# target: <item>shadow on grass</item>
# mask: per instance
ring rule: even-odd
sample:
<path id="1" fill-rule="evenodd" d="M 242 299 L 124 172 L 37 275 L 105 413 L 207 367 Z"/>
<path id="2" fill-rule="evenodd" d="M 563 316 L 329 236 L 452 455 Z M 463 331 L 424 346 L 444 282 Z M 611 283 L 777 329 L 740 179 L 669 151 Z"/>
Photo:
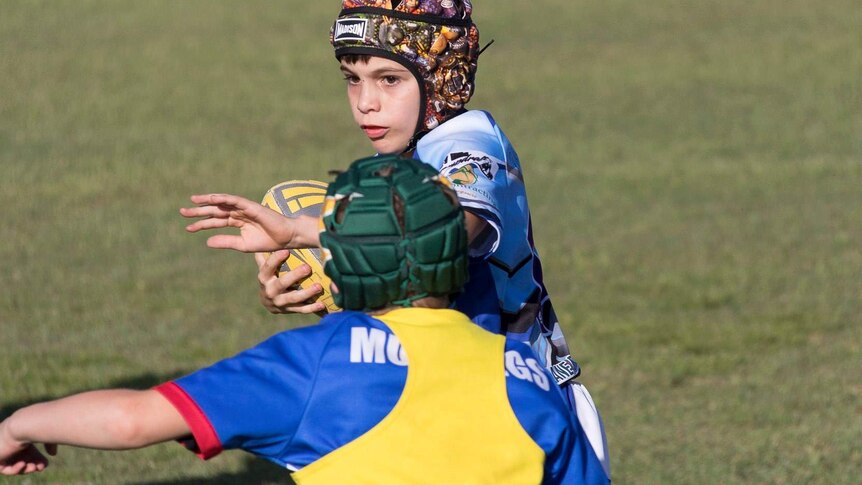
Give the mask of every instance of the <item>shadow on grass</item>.
<path id="1" fill-rule="evenodd" d="M 175 371 L 170 373 L 160 375 L 148 373 L 115 381 L 104 387 L 104 389 L 148 389 L 157 385 L 184 375 L 189 371 Z M 32 404 L 58 399 L 67 395 L 43 395 L 30 400 L 8 403 L 3 403 L 0 407 L 0 420 L 4 419 L 10 415 L 16 410 Z M 103 388 L 94 388 L 92 389 L 82 389 L 69 394 L 94 390 Z"/>
<path id="2" fill-rule="evenodd" d="M 249 456 L 245 461 L 243 470 L 233 473 L 228 473 L 199 479 L 189 478 L 173 481 L 147 482 L 139 482 L 134 485 L 148 485 L 213 484 L 217 485 L 222 484 L 252 483 L 259 484 L 267 483 L 294 484 L 287 470 L 267 461 Z M 116 381 L 104 388 L 140 389 L 148 389 L 157 385 L 187 374 L 188 371 L 177 371 L 160 375 L 149 373 Z M 0 407 L 0 422 L 18 409 L 36 403 L 58 399 L 64 395 L 44 395 L 33 399 L 19 402 L 3 403 Z M 86 388 L 78 392 L 86 392 Z"/>
<path id="3" fill-rule="evenodd" d="M 174 480 L 151 482 L 133 482 L 133 485 L 223 485 L 246 484 L 294 484 L 289 474 L 285 469 L 265 460 L 252 457 L 247 457 L 244 462 L 244 467 L 241 471 L 233 473 L 225 473 L 211 477 L 199 478 L 186 478 Z"/>

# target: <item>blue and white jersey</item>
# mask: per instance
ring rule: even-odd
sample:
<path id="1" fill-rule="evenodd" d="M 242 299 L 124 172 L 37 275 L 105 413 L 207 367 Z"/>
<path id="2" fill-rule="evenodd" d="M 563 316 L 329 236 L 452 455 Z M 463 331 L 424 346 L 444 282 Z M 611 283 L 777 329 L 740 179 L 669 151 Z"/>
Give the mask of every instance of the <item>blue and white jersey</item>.
<path id="1" fill-rule="evenodd" d="M 520 162 L 514 148 L 488 112 L 473 110 L 452 118 L 431 131 L 418 141 L 413 157 L 433 166 L 452 181 L 462 205 L 469 211 L 487 221 L 494 230 L 484 241 L 472 242 L 470 280 L 455 306 L 466 313 L 478 324 L 489 330 L 505 334 L 510 338 L 528 343 L 547 367 L 570 353 L 543 282 L 541 263 L 533 243 L 530 214 Z"/>
<path id="2" fill-rule="evenodd" d="M 466 316 L 453 310 L 403 309 L 375 318 L 359 312 L 346 311 L 328 315 L 317 325 L 283 332 L 235 356 L 156 388 L 180 411 L 192 430 L 192 437 L 184 443 L 203 458 L 213 457 L 225 449 L 243 449 L 292 470 L 299 470 L 366 435 L 386 418 L 392 427 L 391 411 L 401 402 L 412 360 L 389 325 L 425 326 L 442 337 L 460 334 L 458 328 L 475 329 Z M 526 345 L 508 339 L 496 355 L 505 362 L 495 371 L 506 374 L 502 400 L 509 406 L 522 429 L 544 454 L 538 464 L 544 471 L 545 483 L 609 483 L 580 426 L 569 411 L 559 388 L 552 383 L 551 375 L 538 364 L 532 351 Z M 451 382 L 461 367 L 446 364 L 446 354 L 429 361 L 436 370 Z M 469 394 L 461 391 L 445 400 L 455 406 L 478 406 Z M 450 428 L 458 442 L 476 443 L 482 436 L 459 436 L 460 427 Z M 460 381 L 486 383 L 493 381 L 492 376 L 461 376 Z M 445 408 L 439 418 L 441 427 L 454 418 Z M 489 422 L 500 421 L 507 413 L 494 413 Z M 449 342 L 433 348 L 453 348 Z"/>

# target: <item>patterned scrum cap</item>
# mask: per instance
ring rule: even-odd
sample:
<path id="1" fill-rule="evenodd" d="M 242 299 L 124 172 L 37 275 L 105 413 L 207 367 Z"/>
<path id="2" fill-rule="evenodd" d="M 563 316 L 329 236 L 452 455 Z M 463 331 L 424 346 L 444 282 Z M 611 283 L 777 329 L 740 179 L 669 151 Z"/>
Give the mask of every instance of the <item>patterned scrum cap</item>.
<path id="1" fill-rule="evenodd" d="M 330 39 L 337 57 L 348 54 L 364 54 L 383 57 L 399 62 L 411 71 L 419 83 L 423 101 L 416 130 L 417 135 L 432 129 L 460 112 L 472 96 L 479 52 L 479 31 L 471 19 L 472 7 L 470 0 L 342 0 L 342 9 L 330 32 Z"/>

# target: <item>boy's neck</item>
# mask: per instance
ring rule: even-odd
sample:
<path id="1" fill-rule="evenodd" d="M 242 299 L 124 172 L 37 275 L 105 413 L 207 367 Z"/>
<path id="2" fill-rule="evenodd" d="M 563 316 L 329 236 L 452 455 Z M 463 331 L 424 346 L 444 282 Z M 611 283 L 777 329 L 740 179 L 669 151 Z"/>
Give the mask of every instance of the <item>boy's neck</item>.
<path id="1" fill-rule="evenodd" d="M 447 297 L 434 297 L 432 296 L 419 299 L 412 302 L 411 308 L 445 309 L 450 307 L 450 299 Z M 379 309 L 366 312 L 367 314 L 372 316 L 381 315 L 397 309 L 401 309 L 405 307 L 391 305 L 386 307 Z"/>

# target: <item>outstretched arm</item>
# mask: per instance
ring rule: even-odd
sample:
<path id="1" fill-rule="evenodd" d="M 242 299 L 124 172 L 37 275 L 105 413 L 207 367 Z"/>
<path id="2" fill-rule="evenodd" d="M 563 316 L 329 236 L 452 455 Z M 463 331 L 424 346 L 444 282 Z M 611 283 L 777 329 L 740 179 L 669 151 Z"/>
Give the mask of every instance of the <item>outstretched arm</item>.
<path id="1" fill-rule="evenodd" d="M 258 203 L 238 196 L 227 194 L 192 195 L 191 200 L 197 207 L 179 209 L 182 216 L 189 218 L 204 218 L 185 227 L 189 232 L 230 227 L 240 228 L 240 235 L 219 234 L 211 237 L 206 241 L 209 247 L 223 249 L 232 249 L 243 252 L 261 252 L 282 249 L 319 247 L 318 224 L 317 218 L 301 216 L 296 218 L 288 218 Z"/>
<path id="2" fill-rule="evenodd" d="M 56 445 L 61 444 L 108 450 L 134 449 L 169 440 L 181 438 L 190 434 L 190 429 L 178 411 L 159 393 L 153 390 L 138 391 L 126 390 L 105 390 L 82 393 L 54 401 L 37 404 L 20 409 L 0 424 L 0 475 L 26 474 L 41 471 L 49 464 L 47 458 L 38 451 L 33 444 L 44 443 L 49 454 L 54 454 Z"/>

